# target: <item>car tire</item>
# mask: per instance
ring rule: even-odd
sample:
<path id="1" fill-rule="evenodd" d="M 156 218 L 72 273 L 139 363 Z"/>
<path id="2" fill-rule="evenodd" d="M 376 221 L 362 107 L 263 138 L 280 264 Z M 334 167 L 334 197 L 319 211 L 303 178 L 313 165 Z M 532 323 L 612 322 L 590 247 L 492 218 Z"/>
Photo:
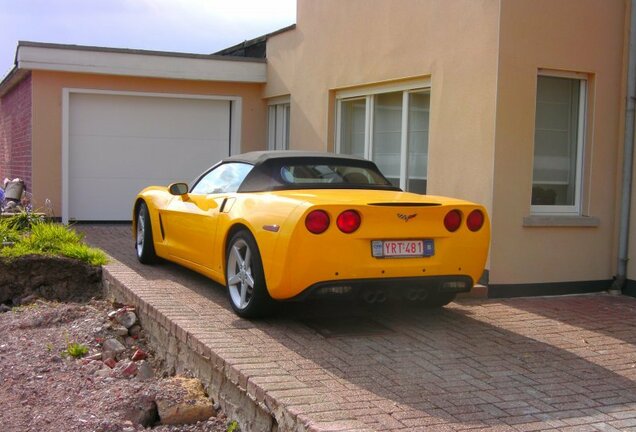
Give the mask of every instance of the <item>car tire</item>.
<path id="1" fill-rule="evenodd" d="M 153 240 L 152 229 L 148 207 L 145 202 L 141 202 L 138 206 L 136 218 L 136 229 L 135 244 L 136 254 L 139 261 L 144 264 L 153 264 L 156 260 L 156 255 Z"/>
<path id="2" fill-rule="evenodd" d="M 433 293 L 428 296 L 424 302 L 425 306 L 429 308 L 440 308 L 445 306 L 452 302 L 456 297 L 455 293 Z"/>
<path id="3" fill-rule="evenodd" d="M 266 316 L 271 310 L 273 302 L 267 290 L 260 253 L 254 237 L 247 230 L 241 230 L 232 236 L 228 244 L 226 255 L 226 282 L 229 301 L 232 308 L 237 315 L 246 318 L 254 318 Z"/>

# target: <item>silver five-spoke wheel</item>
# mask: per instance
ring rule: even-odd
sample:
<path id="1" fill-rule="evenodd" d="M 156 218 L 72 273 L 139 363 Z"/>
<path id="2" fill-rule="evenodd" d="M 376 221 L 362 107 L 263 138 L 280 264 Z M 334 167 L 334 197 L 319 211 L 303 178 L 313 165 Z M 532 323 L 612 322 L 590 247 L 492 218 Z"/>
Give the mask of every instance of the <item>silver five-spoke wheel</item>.
<path id="1" fill-rule="evenodd" d="M 254 317 L 261 316 L 267 313 L 272 303 L 266 285 L 260 254 L 256 242 L 250 232 L 246 230 L 240 230 L 231 237 L 226 253 L 226 277 L 229 301 L 233 309 L 240 317 Z"/>
<path id="2" fill-rule="evenodd" d="M 252 253 L 247 243 L 243 239 L 239 239 L 232 245 L 228 262 L 228 287 L 233 304 L 240 309 L 245 309 L 248 305 L 253 296 L 255 282 L 252 274 L 251 263 Z"/>

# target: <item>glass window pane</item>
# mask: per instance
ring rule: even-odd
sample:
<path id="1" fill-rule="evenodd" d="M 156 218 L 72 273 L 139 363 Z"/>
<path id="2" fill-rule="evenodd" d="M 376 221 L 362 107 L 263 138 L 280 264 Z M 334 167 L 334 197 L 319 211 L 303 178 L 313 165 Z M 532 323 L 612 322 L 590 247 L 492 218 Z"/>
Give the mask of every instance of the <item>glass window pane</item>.
<path id="1" fill-rule="evenodd" d="M 225 163 L 217 167 L 208 173 L 198 181 L 191 191 L 192 194 L 212 194 L 236 192 L 243 181 L 254 166 L 244 163 Z"/>
<path id="2" fill-rule="evenodd" d="M 409 150 L 408 161 L 408 172 L 409 176 L 407 190 L 412 192 L 426 194 L 428 149 L 429 125 L 430 101 L 430 92 L 409 93 L 409 113 L 408 146 Z"/>
<path id="3" fill-rule="evenodd" d="M 365 123 L 366 103 L 366 99 L 355 99 L 351 100 L 343 100 L 341 103 L 340 123 L 341 121 L 340 151 L 341 153 L 364 157 L 365 137 Z"/>
<path id="4" fill-rule="evenodd" d="M 581 81 L 576 79 L 539 76 L 538 80 L 535 131 L 532 201 L 532 205 L 548 205 L 571 206 L 575 205 L 577 186 L 576 181 L 578 150 L 579 111 L 582 107 L 580 105 L 580 91 Z"/>
<path id="5" fill-rule="evenodd" d="M 374 100 L 373 135 L 373 152 L 372 159 L 378 166 L 384 175 L 396 186 L 400 187 L 401 139 L 402 113 L 402 106 L 403 92 L 394 92 L 376 95 Z"/>
<path id="6" fill-rule="evenodd" d="M 285 118 L 285 125 L 284 138 L 282 148 L 286 150 L 289 149 L 290 135 L 290 104 L 285 104 L 284 106 Z"/>
<path id="7" fill-rule="evenodd" d="M 268 108 L 268 149 L 273 150 L 275 149 L 276 141 L 276 105 L 270 105 Z"/>

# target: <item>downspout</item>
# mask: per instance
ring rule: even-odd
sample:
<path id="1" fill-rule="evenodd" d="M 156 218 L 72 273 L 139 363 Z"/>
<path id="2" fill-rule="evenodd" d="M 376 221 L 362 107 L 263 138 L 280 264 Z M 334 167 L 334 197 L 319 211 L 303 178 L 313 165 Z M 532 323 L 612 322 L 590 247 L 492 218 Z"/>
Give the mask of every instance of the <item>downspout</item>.
<path id="1" fill-rule="evenodd" d="M 620 207 L 618 258 L 617 274 L 609 292 L 620 293 L 625 285 L 627 275 L 628 251 L 628 244 L 631 202 L 634 147 L 634 141 L 636 93 L 636 0 L 631 0 L 628 55 L 627 88 L 626 97 L 624 141 L 622 183 L 622 193 Z"/>

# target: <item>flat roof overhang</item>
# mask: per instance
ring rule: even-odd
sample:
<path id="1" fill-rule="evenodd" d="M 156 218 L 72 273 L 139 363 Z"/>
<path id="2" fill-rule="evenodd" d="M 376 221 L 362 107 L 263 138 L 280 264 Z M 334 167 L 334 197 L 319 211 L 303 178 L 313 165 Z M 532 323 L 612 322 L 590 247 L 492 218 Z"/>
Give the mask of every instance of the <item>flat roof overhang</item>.
<path id="1" fill-rule="evenodd" d="M 15 67 L 0 83 L 0 96 L 5 93 L 25 76 L 25 71 L 36 70 L 83 73 L 168 79 L 214 81 L 252 83 L 266 83 L 266 59 L 242 58 L 214 55 L 194 54 L 141 50 L 110 48 L 20 41 L 16 50 Z"/>

